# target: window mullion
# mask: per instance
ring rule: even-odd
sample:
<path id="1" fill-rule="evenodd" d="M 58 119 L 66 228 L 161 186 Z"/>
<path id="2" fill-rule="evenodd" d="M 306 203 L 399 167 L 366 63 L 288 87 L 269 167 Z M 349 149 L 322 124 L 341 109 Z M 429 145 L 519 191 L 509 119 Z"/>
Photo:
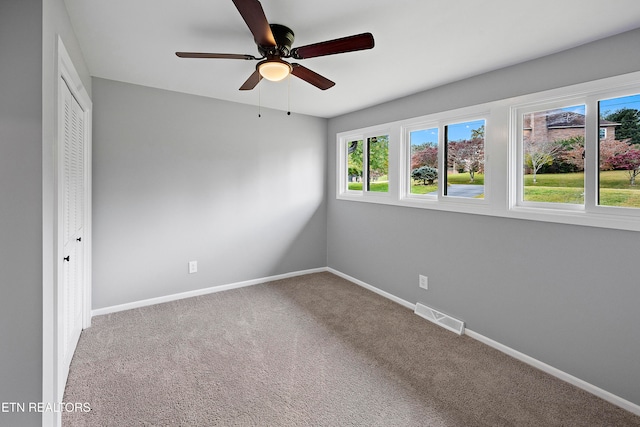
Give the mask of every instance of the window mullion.
<path id="1" fill-rule="evenodd" d="M 363 190 L 366 192 L 370 192 L 370 163 L 371 137 L 366 137 L 364 140 L 365 148 L 366 148 L 363 152 Z"/>
<path id="2" fill-rule="evenodd" d="M 599 154 L 599 113 L 596 97 L 589 97 L 586 102 L 585 139 L 584 177 L 585 181 L 584 196 L 585 211 L 593 211 L 597 204 L 598 194 Z"/>
<path id="3" fill-rule="evenodd" d="M 390 127 L 387 132 L 388 138 L 388 166 L 387 170 L 388 180 L 388 194 L 395 200 L 399 200 L 401 197 L 401 172 L 403 168 L 401 166 L 402 159 L 400 155 L 402 140 L 402 130 L 401 125 L 397 124 Z"/>
<path id="4" fill-rule="evenodd" d="M 446 185 L 447 161 L 445 127 L 442 123 L 438 127 L 438 169 L 439 167 L 438 176 L 438 182 L 437 180 L 438 189 L 437 196 L 438 200 L 442 200 L 442 197 L 445 193 Z"/>
<path id="5" fill-rule="evenodd" d="M 447 190 L 448 156 L 448 139 L 447 135 L 448 131 L 448 126 L 446 125 L 441 126 L 442 142 L 442 151 L 441 149 L 443 159 L 442 159 L 440 176 L 439 189 L 439 198 L 443 196 L 447 196 Z"/>

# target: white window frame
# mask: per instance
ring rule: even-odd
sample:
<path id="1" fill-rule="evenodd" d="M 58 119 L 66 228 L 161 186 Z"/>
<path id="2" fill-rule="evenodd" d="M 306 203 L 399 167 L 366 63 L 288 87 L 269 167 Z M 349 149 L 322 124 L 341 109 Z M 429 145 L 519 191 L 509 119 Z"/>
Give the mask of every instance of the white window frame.
<path id="1" fill-rule="evenodd" d="M 501 217 L 626 230 L 640 231 L 640 208 L 603 206 L 597 206 L 599 166 L 598 162 L 599 140 L 598 100 L 640 94 L 640 71 L 627 74 L 532 94 L 525 95 L 399 121 L 338 133 L 336 137 L 337 145 L 336 196 L 337 200 L 346 200 Z M 521 125 L 518 115 L 527 109 L 542 110 L 553 104 L 566 106 L 582 104 L 586 105 L 585 140 L 585 191 L 584 206 L 553 203 L 521 203 L 522 181 Z M 438 178 L 438 197 L 410 194 L 410 131 L 438 127 L 438 163 L 439 174 L 446 173 L 444 153 L 444 125 L 485 119 L 485 164 L 484 199 L 463 198 L 443 195 L 444 179 Z M 383 134 L 389 135 L 389 193 L 365 192 L 347 191 L 345 142 Z"/>
<path id="2" fill-rule="evenodd" d="M 338 194 L 343 194 L 348 195 L 351 197 L 357 197 L 362 196 L 363 190 L 349 190 L 348 171 L 348 151 L 347 144 L 356 141 L 363 140 L 364 145 L 364 137 L 360 135 L 348 135 L 339 140 L 337 165 L 338 171 Z M 364 169 L 362 178 L 363 184 L 363 188 L 364 190 Z M 364 148 L 363 150 L 363 167 L 364 165 Z"/>
<path id="3" fill-rule="evenodd" d="M 635 218 L 640 219 L 640 208 L 636 208 L 612 206 L 604 206 L 598 204 L 599 196 L 599 175 L 600 171 L 599 158 L 599 130 L 595 137 L 595 144 L 591 149 L 592 167 L 594 170 L 593 176 L 590 177 L 593 190 L 593 194 L 589 209 L 595 213 L 605 215 Z M 636 95 L 640 94 L 640 76 L 636 83 L 629 84 L 607 90 L 602 90 L 592 94 L 587 99 L 594 113 L 595 118 L 598 119 L 597 126 L 599 126 L 599 116 L 598 105 L 599 101 L 614 98 L 624 97 L 630 95 Z M 597 125 L 592 123 L 593 127 Z"/>
<path id="4" fill-rule="evenodd" d="M 487 143 L 491 119 L 488 104 L 478 105 L 403 121 L 398 121 L 336 134 L 337 146 L 337 162 L 336 189 L 337 199 L 415 207 L 426 207 L 434 209 L 473 213 L 490 210 L 490 190 L 488 184 L 491 180 L 489 156 Z M 444 179 L 438 178 L 438 196 L 423 196 L 410 193 L 411 180 L 410 175 L 410 131 L 438 127 L 438 163 L 439 175 L 446 170 L 446 160 L 444 156 L 444 126 L 476 120 L 485 120 L 485 170 L 484 199 L 478 199 L 443 195 Z M 364 192 L 365 175 L 363 178 L 363 191 L 348 190 L 347 177 L 347 142 L 360 139 L 366 142 L 367 137 L 389 135 L 389 193 Z"/>
<path id="5" fill-rule="evenodd" d="M 587 163 L 585 158 L 585 180 L 584 184 L 585 188 L 585 204 L 572 204 L 548 202 L 533 202 L 524 200 L 524 155 L 523 132 L 523 116 L 527 114 L 581 105 L 585 105 L 585 152 L 586 152 L 588 125 L 586 121 L 589 113 L 589 109 L 587 105 L 584 97 L 565 97 L 548 101 L 536 102 L 523 105 L 511 106 L 511 134 L 512 152 L 515 156 L 511 158 L 510 162 L 515 171 L 515 192 L 511 192 L 516 196 L 511 202 L 513 207 L 527 207 L 547 209 L 575 211 L 584 211 L 587 197 L 586 191 L 587 171 Z"/>
<path id="6" fill-rule="evenodd" d="M 490 180 L 490 165 L 487 157 L 487 133 L 490 127 L 490 112 L 482 110 L 478 113 L 473 113 L 469 115 L 457 117 L 443 121 L 439 130 L 439 141 L 442 133 L 442 139 L 439 145 L 439 157 L 443 157 L 440 161 L 439 166 L 446 176 L 448 169 L 447 167 L 448 159 L 444 156 L 447 151 L 445 144 L 445 130 L 446 126 L 454 125 L 469 122 L 483 120 L 485 124 L 485 134 L 483 143 L 484 155 L 484 173 L 483 198 L 481 199 L 460 197 L 456 196 L 444 195 L 444 185 L 448 183 L 448 179 L 442 179 L 442 184 L 439 183 L 439 187 L 438 196 L 440 200 L 446 200 L 452 203 L 488 204 L 490 202 L 488 193 L 490 193 L 489 186 L 486 180 Z"/>
<path id="7" fill-rule="evenodd" d="M 610 228 L 640 231 L 640 208 L 607 206 L 598 206 L 599 184 L 599 126 L 598 105 L 599 100 L 626 96 L 640 93 L 640 72 L 530 95 L 518 98 L 528 101 L 523 103 L 515 103 L 511 105 L 510 130 L 510 204 L 510 210 L 514 216 L 520 218 Z M 574 205 L 555 203 L 522 202 L 522 136 L 520 112 L 545 110 L 549 106 L 568 106 L 585 104 L 585 122 L 584 205 Z"/>
<path id="8" fill-rule="evenodd" d="M 437 201 L 440 194 L 442 194 L 442 180 L 440 176 L 442 172 L 443 152 L 442 154 L 443 137 L 439 122 L 431 122 L 428 121 L 405 125 L 401 128 L 403 134 L 401 151 L 400 155 L 401 163 L 400 176 L 405 178 L 400 180 L 401 188 L 401 199 L 407 200 L 424 201 Z M 437 191 L 437 195 L 419 194 L 411 193 L 411 133 L 415 131 L 434 129 L 438 129 L 438 138 L 437 145 L 438 151 L 437 164 L 438 168 Z"/>
<path id="9" fill-rule="evenodd" d="M 389 203 L 390 196 L 393 186 L 396 182 L 394 174 L 392 179 L 392 172 L 394 169 L 392 166 L 392 138 L 391 133 L 387 127 L 374 127 L 366 129 L 341 134 L 338 138 L 338 147 L 337 151 L 338 155 L 337 164 L 338 173 L 337 178 L 337 193 L 341 199 L 363 201 L 371 201 L 379 203 Z M 389 135 L 389 169 L 388 173 L 389 183 L 389 192 L 378 192 L 366 190 L 366 185 L 368 181 L 368 139 L 374 137 L 378 137 L 384 135 Z M 349 142 L 363 140 L 363 160 L 362 183 L 362 190 L 349 190 L 348 185 L 348 150 L 347 145 Z"/>
<path id="10" fill-rule="evenodd" d="M 363 189 L 363 193 L 368 197 L 376 197 L 388 195 L 391 191 L 392 181 L 396 181 L 392 177 L 390 172 L 388 169 L 387 173 L 389 181 L 389 190 L 386 192 L 378 192 L 364 189 L 370 185 L 369 178 L 369 171 L 370 167 L 369 160 L 369 150 L 370 139 L 382 136 L 388 136 L 389 140 L 388 155 L 389 169 L 391 166 L 390 158 L 391 146 L 391 137 L 388 130 L 380 130 L 366 133 L 363 138 Z"/>

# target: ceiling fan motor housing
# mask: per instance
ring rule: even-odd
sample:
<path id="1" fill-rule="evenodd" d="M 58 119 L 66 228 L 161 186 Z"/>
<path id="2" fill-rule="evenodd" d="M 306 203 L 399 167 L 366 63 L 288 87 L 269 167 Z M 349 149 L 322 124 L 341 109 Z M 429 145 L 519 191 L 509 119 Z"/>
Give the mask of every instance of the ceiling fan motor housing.
<path id="1" fill-rule="evenodd" d="M 262 56 L 269 58 L 274 57 L 288 57 L 295 37 L 294 32 L 289 28 L 283 25 L 277 24 L 270 24 L 271 31 L 276 42 L 276 47 L 271 47 L 258 45 L 258 50 Z"/>

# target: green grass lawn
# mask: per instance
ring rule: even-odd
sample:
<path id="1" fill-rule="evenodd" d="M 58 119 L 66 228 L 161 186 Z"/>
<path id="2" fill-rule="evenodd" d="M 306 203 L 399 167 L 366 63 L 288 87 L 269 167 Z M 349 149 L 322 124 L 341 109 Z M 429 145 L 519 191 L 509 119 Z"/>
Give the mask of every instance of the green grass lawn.
<path id="1" fill-rule="evenodd" d="M 388 192 L 388 181 L 378 181 L 370 184 L 370 188 L 369 191 L 374 192 Z M 348 187 L 349 190 L 353 190 L 360 191 L 363 189 L 363 183 L 353 182 L 349 182 Z"/>
<path id="2" fill-rule="evenodd" d="M 474 176 L 474 180 L 472 183 L 469 173 L 453 173 L 447 175 L 447 180 L 448 184 L 453 184 L 484 185 L 484 175 L 477 173 Z"/>
<path id="3" fill-rule="evenodd" d="M 579 173 L 551 174 L 537 174 L 537 184 L 533 184 L 533 175 L 525 175 L 524 180 L 524 186 L 552 187 L 584 187 L 584 173 Z M 625 171 L 604 171 L 600 173 L 600 184 L 602 188 L 609 188 L 633 190 L 640 189 L 640 186 L 631 186 L 629 183 L 629 174 Z"/>
<path id="4" fill-rule="evenodd" d="M 538 202 L 557 203 L 580 204 L 584 204 L 584 192 L 583 188 L 567 187 L 545 187 L 537 186 L 533 187 L 529 186 L 525 186 L 524 191 L 524 200 L 527 201 Z"/>
<path id="5" fill-rule="evenodd" d="M 436 183 L 429 185 L 415 184 L 417 183 L 413 182 L 411 188 L 411 194 L 427 194 L 432 192 L 437 191 L 437 183 Z"/>
<path id="6" fill-rule="evenodd" d="M 525 175 L 524 180 L 524 200 L 529 201 L 559 203 L 580 204 L 584 203 L 584 173 L 567 173 L 565 174 L 537 174 L 537 183 L 534 184 L 532 175 Z M 605 171 L 600 173 L 600 197 L 599 204 L 605 206 L 640 207 L 640 186 L 630 186 L 627 171 Z"/>
<path id="7" fill-rule="evenodd" d="M 524 180 L 524 197 L 525 201 L 553 203 L 584 204 L 584 173 L 566 173 L 564 174 L 537 174 L 537 183 L 534 184 L 532 175 L 525 175 Z M 635 207 L 640 209 L 640 184 L 632 187 L 629 183 L 629 177 L 627 171 L 605 171 L 600 173 L 600 197 L 599 204 L 605 206 Z M 447 175 L 448 184 L 469 184 L 484 185 L 484 175 L 476 173 L 474 183 L 470 182 L 470 177 L 468 173 Z M 437 190 L 437 183 L 430 185 L 423 185 L 413 181 L 411 188 L 411 194 L 427 194 Z M 388 192 L 388 181 L 371 182 L 370 191 L 375 192 Z M 361 191 L 363 187 L 361 183 L 350 182 L 348 186 L 349 190 Z"/>
<path id="8" fill-rule="evenodd" d="M 537 183 L 533 184 L 533 175 L 524 175 L 524 183 L 525 187 L 531 186 L 538 187 L 567 187 L 584 188 L 584 173 L 579 173 L 549 174 L 537 174 Z"/>
<path id="9" fill-rule="evenodd" d="M 636 190 L 614 189 L 602 188 L 600 192 L 600 199 L 599 204 L 606 206 L 633 207 L 640 207 L 640 191 Z"/>

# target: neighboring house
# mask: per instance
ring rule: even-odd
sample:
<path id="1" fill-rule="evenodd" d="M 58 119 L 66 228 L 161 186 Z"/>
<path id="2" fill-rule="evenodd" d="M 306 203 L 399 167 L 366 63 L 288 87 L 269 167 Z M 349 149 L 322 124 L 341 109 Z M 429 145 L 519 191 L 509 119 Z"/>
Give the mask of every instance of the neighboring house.
<path id="1" fill-rule="evenodd" d="M 528 114 L 523 118 L 523 142 L 555 141 L 564 140 L 580 136 L 584 137 L 585 127 L 585 116 L 579 113 L 559 110 L 545 111 Z M 600 142 L 611 142 L 615 140 L 615 128 L 621 124 L 605 120 L 600 118 Z"/>

